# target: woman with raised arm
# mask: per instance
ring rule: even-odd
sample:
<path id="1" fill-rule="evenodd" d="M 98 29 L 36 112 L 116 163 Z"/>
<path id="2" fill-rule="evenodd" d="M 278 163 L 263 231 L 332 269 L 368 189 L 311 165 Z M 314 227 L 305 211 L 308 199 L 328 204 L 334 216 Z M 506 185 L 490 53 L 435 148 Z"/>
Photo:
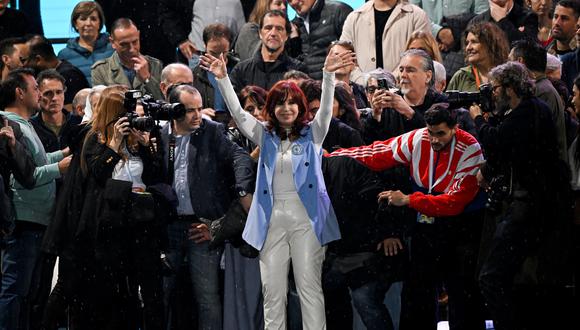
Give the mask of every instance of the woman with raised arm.
<path id="1" fill-rule="evenodd" d="M 277 82 L 268 93 L 264 112 L 266 121 L 262 123 L 242 109 L 231 83 L 227 77 L 225 62 L 210 55 L 202 56 L 201 65 L 216 76 L 219 88 L 238 127 L 244 135 L 260 147 L 260 152 L 255 193 L 243 235 L 244 240 L 260 251 L 260 268 L 264 301 L 264 313 L 265 329 L 286 329 L 286 304 L 289 263 L 291 259 L 301 305 L 303 329 L 326 329 L 324 301 L 321 285 L 321 274 L 324 257 L 324 245 L 341 237 L 336 218 L 327 193 L 321 168 L 322 144 L 331 121 L 334 89 L 334 71 L 354 63 L 354 53 L 344 53 L 340 55 L 331 54 L 327 57 L 323 71 L 323 89 L 320 108 L 312 122 L 308 123 L 306 119 L 308 108 L 305 96 L 295 83 L 284 81 Z"/>

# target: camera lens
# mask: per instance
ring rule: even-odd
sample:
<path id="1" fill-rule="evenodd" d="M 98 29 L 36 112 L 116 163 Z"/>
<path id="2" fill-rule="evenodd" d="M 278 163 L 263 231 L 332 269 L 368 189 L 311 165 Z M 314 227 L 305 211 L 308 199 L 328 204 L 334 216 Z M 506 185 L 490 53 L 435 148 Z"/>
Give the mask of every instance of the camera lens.
<path id="1" fill-rule="evenodd" d="M 130 125 L 132 127 L 140 131 L 146 131 L 148 132 L 153 130 L 155 126 L 155 122 L 153 118 L 149 117 L 134 117 L 136 118 L 131 118 Z"/>

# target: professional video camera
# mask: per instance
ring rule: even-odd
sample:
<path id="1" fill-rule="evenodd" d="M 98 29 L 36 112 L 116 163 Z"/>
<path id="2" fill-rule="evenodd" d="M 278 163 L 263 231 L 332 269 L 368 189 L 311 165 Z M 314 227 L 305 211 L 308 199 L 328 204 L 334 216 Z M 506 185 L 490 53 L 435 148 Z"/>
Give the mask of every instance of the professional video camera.
<path id="1" fill-rule="evenodd" d="M 449 107 L 452 109 L 460 108 L 461 107 L 468 108 L 474 103 L 478 104 L 483 112 L 491 112 L 493 109 L 493 102 L 492 97 L 493 89 L 490 84 L 481 84 L 479 92 L 464 92 L 453 90 L 447 91 L 444 93 L 448 99 Z"/>
<path id="2" fill-rule="evenodd" d="M 179 118 L 184 116 L 186 112 L 185 105 L 178 103 L 170 103 L 160 100 L 155 100 L 151 95 L 143 94 L 138 90 L 130 90 L 125 92 L 124 105 L 127 112 L 127 116 L 130 127 L 142 131 L 150 131 L 154 129 L 157 120 L 170 120 Z M 145 115 L 141 118 L 136 112 L 136 108 L 138 100 L 143 107 Z"/>

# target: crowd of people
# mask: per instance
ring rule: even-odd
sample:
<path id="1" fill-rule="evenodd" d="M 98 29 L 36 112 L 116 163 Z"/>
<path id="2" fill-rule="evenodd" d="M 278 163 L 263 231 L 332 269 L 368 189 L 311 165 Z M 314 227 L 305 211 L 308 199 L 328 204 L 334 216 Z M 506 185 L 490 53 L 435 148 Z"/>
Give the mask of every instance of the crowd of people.
<path id="1" fill-rule="evenodd" d="M 0 0 L 0 220 L 1 250 L 0 329 L 238 329 L 242 330 L 277 329 L 437 329 L 438 322 L 447 321 L 451 330 L 483 330 L 490 319 L 495 330 L 568 329 L 580 327 L 578 282 L 580 271 L 580 149 L 578 145 L 580 106 L 580 0 L 369 0 L 358 8 L 333 0 L 240 0 L 78 1 L 70 16 L 71 29 L 77 33 L 57 55 L 50 41 L 27 15 Z M 297 14 L 291 21 L 286 10 L 290 6 Z"/>

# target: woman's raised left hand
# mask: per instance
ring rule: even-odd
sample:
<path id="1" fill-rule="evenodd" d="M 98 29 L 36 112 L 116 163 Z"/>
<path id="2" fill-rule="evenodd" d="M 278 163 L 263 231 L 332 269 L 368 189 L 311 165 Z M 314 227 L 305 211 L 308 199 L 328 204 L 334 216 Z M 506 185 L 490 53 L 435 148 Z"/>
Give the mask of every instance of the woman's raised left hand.
<path id="1" fill-rule="evenodd" d="M 356 54 L 350 51 L 339 54 L 335 54 L 334 52 L 331 52 L 327 55 L 324 66 L 324 70 L 328 72 L 334 72 L 339 69 L 347 66 L 356 65 Z"/>
<path id="2" fill-rule="evenodd" d="M 204 69 L 214 74 L 216 78 L 221 79 L 225 77 L 227 73 L 227 68 L 223 52 L 218 59 L 217 58 L 208 53 L 206 53 L 200 57 L 200 66 Z"/>

